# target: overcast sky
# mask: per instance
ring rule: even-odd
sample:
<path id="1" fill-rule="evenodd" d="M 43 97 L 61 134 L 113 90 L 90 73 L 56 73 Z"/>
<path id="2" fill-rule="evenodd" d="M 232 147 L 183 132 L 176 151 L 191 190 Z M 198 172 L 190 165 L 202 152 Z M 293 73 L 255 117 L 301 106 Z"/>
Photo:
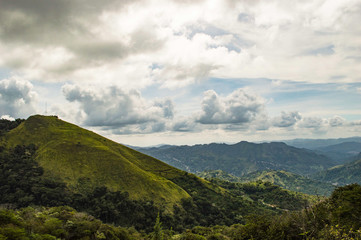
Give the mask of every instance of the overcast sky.
<path id="1" fill-rule="evenodd" d="M 335 138 L 361 135 L 361 0 L 314 0 L 310 1 L 280 0 L 99 0 L 0 0 L 0 117 L 5 118 L 25 118 L 34 114 L 58 115 L 61 119 L 74 123 L 125 144 L 144 146 L 160 144 L 190 144 L 215 142 L 264 141 L 300 138 Z"/>

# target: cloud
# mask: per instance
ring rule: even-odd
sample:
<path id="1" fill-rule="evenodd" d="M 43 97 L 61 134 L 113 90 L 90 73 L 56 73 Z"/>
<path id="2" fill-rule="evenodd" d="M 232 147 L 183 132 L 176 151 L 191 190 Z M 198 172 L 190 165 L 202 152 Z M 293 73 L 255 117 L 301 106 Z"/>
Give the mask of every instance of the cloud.
<path id="1" fill-rule="evenodd" d="M 0 118 L 1 119 L 13 121 L 16 119 L 8 115 L 2 115 Z"/>
<path id="2" fill-rule="evenodd" d="M 280 117 L 277 117 L 272 120 L 273 126 L 285 128 L 283 127 L 290 127 L 295 125 L 298 121 L 302 119 L 302 117 L 300 113 L 296 111 L 294 112 L 282 112 Z"/>
<path id="3" fill-rule="evenodd" d="M 361 73 L 358 60 L 361 54 L 359 39 L 361 32 L 359 28 L 361 4 L 356 0 L 348 0 L 339 2 L 318 0 L 310 2 L 290 1 L 214 1 L 210 0 L 198 1 L 132 1 L 128 0 L 78 1 L 59 0 L 55 2 L 45 0 L 25 1 L 27 0 L 3 1 L 0 11 L 0 66 L 8 67 L 30 79 L 45 81 L 79 81 L 96 83 L 107 81 L 122 87 L 132 84 L 138 88 L 160 83 L 163 87 L 174 88 L 195 83 L 210 77 L 225 78 L 255 78 L 266 77 L 274 79 L 289 79 L 295 81 L 322 82 L 332 81 L 356 82 Z M 335 79 L 331 76 L 346 76 L 341 79 Z M 128 77 L 119 79 L 123 72 Z M 157 69 L 150 69 L 155 65 L 162 66 Z"/>
<path id="4" fill-rule="evenodd" d="M 335 116 L 329 119 L 329 125 L 332 127 L 338 127 L 344 125 L 346 123 L 346 119 L 343 118 L 339 116 Z"/>
<path id="5" fill-rule="evenodd" d="M 12 77 L 8 79 L 4 79 L 0 81 L 0 104 L 1 114 L 5 115 L 9 115 L 13 117 L 26 117 L 30 114 L 35 113 L 35 109 L 34 105 L 36 101 L 37 97 L 37 93 L 33 89 L 33 85 L 29 82 L 17 77 Z"/>
<path id="6" fill-rule="evenodd" d="M 202 111 L 197 115 L 196 121 L 202 124 L 244 124 L 252 122 L 258 114 L 262 113 L 264 106 L 264 100 L 260 97 L 250 92 L 248 92 L 244 89 L 238 89 L 233 92 L 227 96 L 223 97 L 219 96 L 214 90 L 209 90 L 205 92 L 201 105 L 202 105 Z"/>
<path id="7" fill-rule="evenodd" d="M 76 85 L 68 85 L 63 86 L 63 93 L 67 100 L 71 102 L 79 102 L 81 110 L 84 114 L 84 125 L 102 127 L 110 129 L 118 129 L 114 132 L 122 132 L 122 128 L 134 129 L 131 131 L 141 131 L 145 132 L 164 131 L 166 121 L 173 118 L 174 114 L 174 107 L 172 101 L 169 99 L 158 99 L 154 101 L 148 101 L 141 96 L 140 92 L 135 90 L 125 91 L 115 86 L 106 87 L 99 89 L 92 87 L 83 88 Z"/>

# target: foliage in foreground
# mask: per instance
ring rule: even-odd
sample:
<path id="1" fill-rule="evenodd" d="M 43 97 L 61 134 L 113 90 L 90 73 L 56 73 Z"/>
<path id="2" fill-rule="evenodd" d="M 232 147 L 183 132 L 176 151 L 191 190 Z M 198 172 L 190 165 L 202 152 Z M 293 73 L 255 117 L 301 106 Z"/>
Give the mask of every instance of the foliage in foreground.
<path id="1" fill-rule="evenodd" d="M 236 224 L 229 226 L 217 226 L 207 227 L 197 226 L 177 234 L 172 230 L 164 228 L 161 223 L 162 219 L 158 216 L 154 224 L 153 232 L 149 234 L 139 232 L 132 228 L 124 228 L 106 224 L 85 213 L 80 213 L 69 207 L 54 207 L 50 208 L 40 207 L 35 208 L 29 207 L 17 210 L 0 209 L 0 239 L 21 239 L 25 240 L 30 239 L 100 239 L 163 239 L 186 240 L 220 240 L 232 239 L 236 240 L 255 239 L 265 240 L 290 239 L 323 239 L 328 240 L 351 239 L 361 239 L 361 185 L 353 184 L 335 190 L 329 199 L 320 202 L 314 206 L 301 211 L 287 212 L 281 215 L 274 216 L 266 215 L 249 215 L 245 224 Z"/>
<path id="2" fill-rule="evenodd" d="M 87 214 L 78 212 L 71 208 L 62 206 L 49 208 L 42 207 L 36 208 L 29 207 L 18 210 L 17 211 L 4 209 L 0 210 L 0 239 L 5 239 L 9 240 L 13 239 L 22 240 L 32 239 L 41 240 L 70 239 L 140 239 L 139 234 L 133 229 L 128 229 L 102 223 L 101 221 Z"/>

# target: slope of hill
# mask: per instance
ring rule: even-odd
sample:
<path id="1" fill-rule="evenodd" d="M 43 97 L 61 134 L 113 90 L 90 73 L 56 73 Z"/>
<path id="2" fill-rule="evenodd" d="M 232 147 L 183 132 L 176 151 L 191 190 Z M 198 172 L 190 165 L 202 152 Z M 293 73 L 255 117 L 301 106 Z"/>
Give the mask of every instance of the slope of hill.
<path id="1" fill-rule="evenodd" d="M 271 169 L 274 170 L 284 170 L 304 175 L 306 175 L 329 168 L 334 165 L 332 161 L 326 157 L 315 153 L 309 150 L 295 148 L 279 142 L 257 144 L 246 142 L 241 142 L 233 145 L 211 143 L 210 144 L 190 146 L 177 146 L 169 147 L 165 149 L 158 148 L 138 149 L 143 153 L 148 154 L 171 165 L 184 170 L 192 172 L 200 172 L 206 170 L 223 170 L 236 176 L 240 176 L 254 171 Z"/>
<path id="2" fill-rule="evenodd" d="M 133 226 L 137 229 L 150 230 L 158 212 L 165 219 L 164 224 L 178 231 L 191 226 L 227 225 L 244 222 L 244 216 L 253 213 L 276 213 L 280 210 L 241 195 L 237 195 L 215 184 L 200 178 L 192 174 L 179 170 L 153 158 L 102 137 L 92 132 L 54 117 L 36 115 L 29 118 L 12 130 L 6 130 L 0 142 L 0 203 L 12 207 L 25 207 L 31 205 L 53 206 L 68 205 L 80 211 L 84 211 L 104 221 L 127 227 Z"/>
<path id="3" fill-rule="evenodd" d="M 272 170 L 258 171 L 250 173 L 241 177 L 237 177 L 227 173 L 221 170 L 214 170 L 210 171 L 206 171 L 196 174 L 202 178 L 209 179 L 216 178 L 224 181 L 237 182 L 241 183 L 261 181 L 262 182 L 269 182 L 273 184 L 281 187 L 295 192 L 299 192 L 312 195 L 316 195 L 329 196 L 332 192 L 334 190 L 334 186 L 331 184 L 311 179 L 303 176 L 280 170 Z"/>
<path id="4" fill-rule="evenodd" d="M 322 171 L 318 173 L 313 176 L 312 177 L 317 180 L 329 182 L 336 185 L 344 185 L 353 183 L 357 183 L 361 184 L 361 152 L 359 155 L 355 157 L 356 160 L 346 164 L 333 167 L 325 171 Z"/>
<path id="5" fill-rule="evenodd" d="M 132 199 L 150 199 L 158 203 L 171 204 L 179 202 L 184 198 L 190 198 L 189 194 L 179 186 L 168 179 L 179 177 L 185 173 L 160 161 L 118 144 L 92 132 L 61 120 L 56 117 L 35 115 L 30 117 L 16 128 L 8 132 L 3 138 L 3 143 L 8 149 L 17 145 L 26 145 L 33 144 L 38 148 L 35 159 L 45 171 L 45 175 L 58 177 L 67 184 L 69 188 L 76 192 L 87 191 L 91 191 L 98 186 L 105 186 L 111 190 L 116 191 L 127 191 Z"/>
<path id="6" fill-rule="evenodd" d="M 315 149 L 315 151 L 325 155 L 331 159 L 335 160 L 338 164 L 343 164 L 349 161 L 351 161 L 350 159 L 355 156 L 359 154 L 361 151 L 361 142 L 345 142 L 334 145 L 331 145 Z"/>

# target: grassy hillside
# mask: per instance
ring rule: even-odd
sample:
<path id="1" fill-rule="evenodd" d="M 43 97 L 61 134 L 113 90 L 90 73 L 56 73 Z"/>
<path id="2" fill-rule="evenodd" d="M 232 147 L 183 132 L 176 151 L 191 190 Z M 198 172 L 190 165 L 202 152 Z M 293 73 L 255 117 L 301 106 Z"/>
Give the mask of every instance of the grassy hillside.
<path id="1" fill-rule="evenodd" d="M 211 143 L 210 144 L 190 146 L 176 146 L 165 148 L 156 148 L 138 149 L 144 153 L 152 156 L 178 168 L 195 173 L 207 170 L 223 170 L 236 176 L 240 176 L 254 171 L 265 170 L 283 170 L 303 175 L 308 175 L 312 173 L 326 169 L 334 165 L 330 159 L 322 155 L 317 154 L 309 150 L 292 147 L 282 143 L 275 142 L 258 144 L 247 142 L 241 142 L 233 145 Z"/>
<path id="2" fill-rule="evenodd" d="M 6 130 L 0 141 L 0 193 L 0 204 L 13 207 L 25 207 L 31 205 L 53 206 L 68 205 L 80 211 L 85 211 L 99 218 L 103 221 L 149 231 L 158 212 L 165 219 L 164 224 L 176 230 L 181 232 L 185 227 L 219 225 L 227 225 L 243 222 L 246 215 L 253 213 L 275 213 L 279 210 L 255 200 L 239 195 L 189 173 L 179 170 L 153 158 L 104 138 L 92 132 L 60 120 L 56 117 L 32 116 L 11 131 Z"/>
<path id="3" fill-rule="evenodd" d="M 98 186 L 105 186 L 111 190 L 116 191 L 127 191 L 132 199 L 150 199 L 158 203 L 171 204 L 179 202 L 184 198 L 190 197 L 186 191 L 176 184 L 169 180 L 181 176 L 183 172 L 151 157 L 145 155 L 109 140 L 101 136 L 72 124 L 63 121 L 53 116 L 43 116 L 37 115 L 30 117 L 16 128 L 8 132 L 2 139 L 3 144 L 7 148 L 11 148 L 17 145 L 24 145 L 35 144 L 37 147 L 36 161 L 44 168 L 46 175 L 58 177 L 67 184 L 69 188 L 75 191 L 91 191 Z"/>

